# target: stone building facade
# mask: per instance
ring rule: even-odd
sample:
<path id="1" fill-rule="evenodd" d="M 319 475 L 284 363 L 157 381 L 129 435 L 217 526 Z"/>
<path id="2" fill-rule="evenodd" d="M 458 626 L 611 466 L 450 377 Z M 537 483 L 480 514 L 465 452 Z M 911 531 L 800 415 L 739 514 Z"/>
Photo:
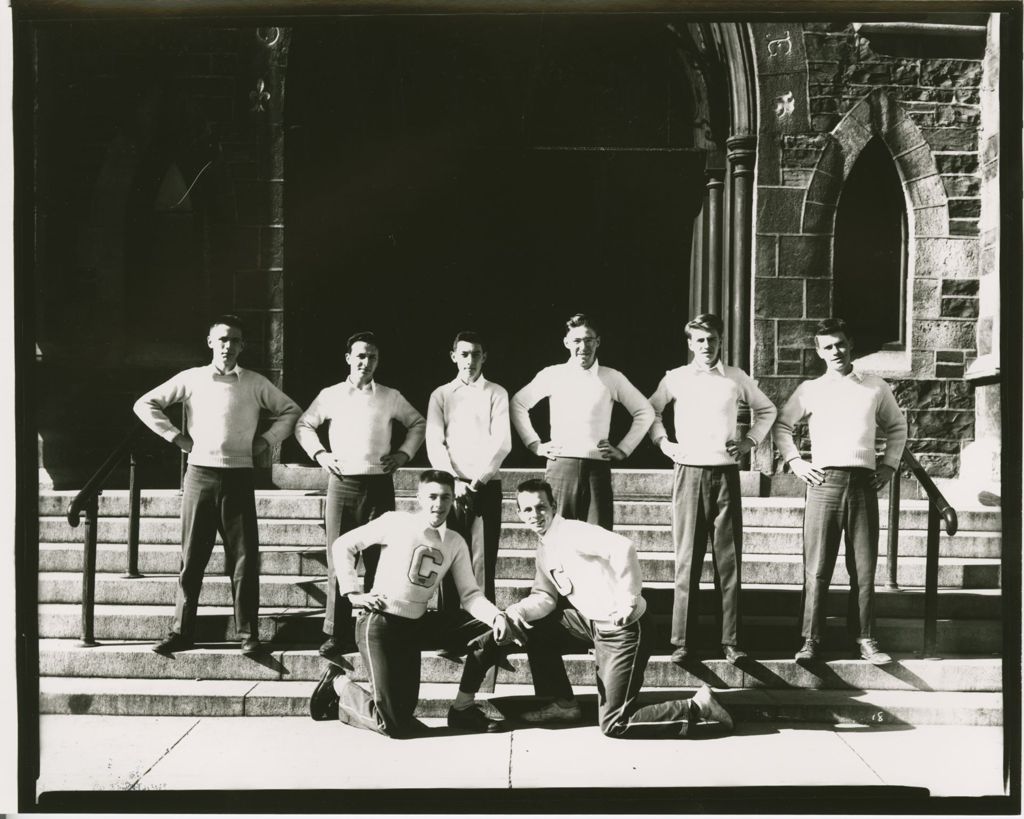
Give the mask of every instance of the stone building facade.
<path id="1" fill-rule="evenodd" d="M 31 31 L 35 213 L 34 270 L 41 464 L 56 484 L 72 483 L 117 439 L 134 395 L 172 371 L 194 364 L 206 317 L 229 308 L 249 321 L 247 363 L 288 388 L 287 148 L 286 114 L 292 27 L 96 21 L 39 25 Z M 731 337 L 730 360 L 748 367 L 772 399 L 782 403 L 801 380 L 820 373 L 810 330 L 818 319 L 844 311 L 837 289 L 836 253 L 842 213 L 855 208 L 843 199 L 868 145 L 899 180 L 904 218 L 897 342 L 869 352 L 858 365 L 889 379 L 910 422 L 910 447 L 933 475 L 959 475 L 961 450 L 975 438 L 975 395 L 966 376 L 979 357 L 998 352 L 998 170 L 998 28 L 973 14 L 964 24 L 928 30 L 873 24 L 779 21 L 692 30 L 688 71 L 699 73 L 689 111 L 706 131 L 674 150 L 706 152 L 707 193 L 697 223 L 725 189 L 724 292 L 710 303 L 726 315 Z M 681 299 L 680 315 L 709 304 L 691 274 L 689 303 Z M 755 455 L 754 468 L 777 473 L 781 468 L 767 443 Z M 70 429 L 96 429 L 89 446 Z M 702 51 L 701 32 L 723 41 Z"/>

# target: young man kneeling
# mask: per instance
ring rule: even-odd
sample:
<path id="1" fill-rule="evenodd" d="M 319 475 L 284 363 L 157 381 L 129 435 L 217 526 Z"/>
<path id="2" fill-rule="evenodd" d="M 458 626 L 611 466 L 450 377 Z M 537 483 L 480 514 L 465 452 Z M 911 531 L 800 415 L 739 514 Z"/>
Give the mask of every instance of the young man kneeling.
<path id="1" fill-rule="evenodd" d="M 337 538 L 331 546 L 340 590 L 360 612 L 356 625 L 356 640 L 369 680 L 370 691 L 349 679 L 337 665 L 329 664 L 309 701 L 313 720 L 333 719 L 396 738 L 420 734 L 424 727 L 414 716 L 419 694 L 421 650 L 434 646 L 460 644 L 468 648 L 458 695 L 448 713 L 448 726 L 464 730 L 493 732 L 505 729 L 503 720 L 490 719 L 474 701 L 487 670 L 506 653 L 497 645 L 522 641 L 522 635 L 487 598 L 474 579 L 469 550 L 463 538 L 444 524 L 454 499 L 454 479 L 449 473 L 431 469 L 421 473 L 417 497 L 419 512 L 390 512 Z M 441 580 L 450 570 L 464 609 L 453 612 L 427 611 L 427 605 Z M 360 594 L 355 568 L 357 556 L 363 549 L 379 543 L 382 547 L 372 590 Z M 468 645 L 482 635 L 491 635 L 492 639 Z"/>

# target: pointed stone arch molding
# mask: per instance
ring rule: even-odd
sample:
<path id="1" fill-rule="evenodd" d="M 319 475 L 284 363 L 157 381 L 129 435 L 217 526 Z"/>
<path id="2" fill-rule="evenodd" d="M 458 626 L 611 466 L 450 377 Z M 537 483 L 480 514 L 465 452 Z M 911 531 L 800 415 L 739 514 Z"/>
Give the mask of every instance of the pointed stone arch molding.
<path id="1" fill-rule="evenodd" d="M 834 247 L 835 216 L 843 185 L 865 145 L 877 135 L 889 150 L 901 180 L 906 201 L 907 227 L 905 350 L 876 352 L 858 359 L 858 365 L 862 370 L 890 376 L 906 376 L 916 372 L 914 348 L 928 337 L 923 325 L 940 315 L 940 303 L 935 289 L 915 284 L 922 279 L 941 278 L 948 263 L 942 254 L 921 251 L 927 246 L 947 241 L 950 235 L 948 201 L 931 149 L 920 129 L 898 102 L 882 89 L 875 89 L 855 105 L 834 128 L 814 170 L 806 191 L 801 219 L 801 229 L 804 234 L 829 236 Z M 833 274 L 830 263 L 828 277 Z"/>
<path id="2" fill-rule="evenodd" d="M 949 235 L 948 202 L 943 184 L 928 143 L 920 129 L 898 102 L 883 89 L 876 89 L 868 94 L 850 110 L 831 132 L 829 141 L 817 163 L 806 191 L 801 223 L 803 233 L 833 235 L 836 209 L 843 185 L 864 146 L 875 136 L 879 136 L 890 151 L 900 176 L 907 199 L 909 239 L 944 237 Z"/>

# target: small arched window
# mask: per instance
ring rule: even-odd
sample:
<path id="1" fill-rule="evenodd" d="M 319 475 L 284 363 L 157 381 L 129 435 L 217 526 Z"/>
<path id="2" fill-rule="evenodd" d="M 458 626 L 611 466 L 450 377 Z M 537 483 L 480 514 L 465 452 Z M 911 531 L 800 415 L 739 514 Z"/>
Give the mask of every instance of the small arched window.
<path id="1" fill-rule="evenodd" d="M 884 350 L 902 350 L 906 349 L 907 247 L 907 227 L 906 208 L 901 181 L 892 157 L 882 140 L 876 136 L 863 148 L 846 181 L 839 202 L 836 218 L 834 252 L 834 314 L 846 319 L 854 336 L 856 355 L 863 355 Z"/>

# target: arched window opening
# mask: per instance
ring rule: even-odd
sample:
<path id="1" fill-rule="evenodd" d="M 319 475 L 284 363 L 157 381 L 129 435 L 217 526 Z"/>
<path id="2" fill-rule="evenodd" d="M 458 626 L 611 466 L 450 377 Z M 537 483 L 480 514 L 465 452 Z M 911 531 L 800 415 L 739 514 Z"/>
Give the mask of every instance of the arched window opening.
<path id="1" fill-rule="evenodd" d="M 901 181 L 891 155 L 880 137 L 874 137 L 865 146 L 849 174 L 839 201 L 835 227 L 834 284 L 834 314 L 847 320 L 855 339 L 855 355 L 860 356 L 884 350 L 902 350 L 906 348 L 907 246 L 907 225 L 905 201 Z"/>

